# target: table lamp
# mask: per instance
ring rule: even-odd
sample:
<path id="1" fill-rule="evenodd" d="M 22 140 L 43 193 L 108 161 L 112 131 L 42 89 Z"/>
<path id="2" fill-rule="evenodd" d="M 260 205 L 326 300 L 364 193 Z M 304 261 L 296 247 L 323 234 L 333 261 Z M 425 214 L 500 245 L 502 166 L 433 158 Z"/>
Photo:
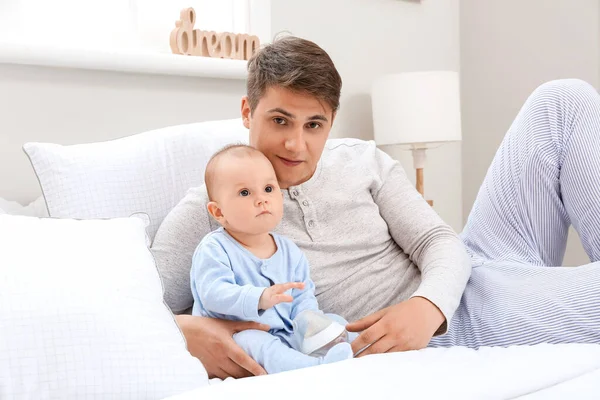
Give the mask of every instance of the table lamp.
<path id="1" fill-rule="evenodd" d="M 426 150 L 446 142 L 461 140 L 460 94 L 458 73 L 450 71 L 423 71 L 385 75 L 375 80 L 372 89 L 372 106 L 375 142 L 378 146 L 391 145 L 404 145 L 412 150 L 414 166 L 416 170 L 416 189 L 424 196 L 423 170 L 425 165 Z M 427 201 L 432 206 L 434 201 Z"/>

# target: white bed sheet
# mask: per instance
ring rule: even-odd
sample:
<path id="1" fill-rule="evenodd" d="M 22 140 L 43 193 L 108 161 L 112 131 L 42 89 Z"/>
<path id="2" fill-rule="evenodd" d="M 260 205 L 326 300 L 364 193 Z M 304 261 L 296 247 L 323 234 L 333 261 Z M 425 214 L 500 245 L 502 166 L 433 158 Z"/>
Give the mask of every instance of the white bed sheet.
<path id="1" fill-rule="evenodd" d="M 362 399 L 369 400 L 379 398 L 509 399 L 600 398 L 600 345 L 543 345 L 502 348 L 483 348 L 477 351 L 460 347 L 445 349 L 427 349 L 412 352 L 378 355 L 268 376 L 226 381 L 173 397 L 167 400 L 250 399 L 280 398 L 285 399 Z"/>

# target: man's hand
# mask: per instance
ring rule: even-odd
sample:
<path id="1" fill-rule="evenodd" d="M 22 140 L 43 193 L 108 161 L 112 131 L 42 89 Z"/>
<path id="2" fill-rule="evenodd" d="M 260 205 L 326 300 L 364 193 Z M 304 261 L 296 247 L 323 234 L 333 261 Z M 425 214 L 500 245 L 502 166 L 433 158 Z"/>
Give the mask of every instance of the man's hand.
<path id="1" fill-rule="evenodd" d="M 294 298 L 290 295 L 283 294 L 287 291 L 291 289 L 304 289 L 305 285 L 303 282 L 291 282 L 293 283 L 276 284 L 264 290 L 259 300 L 258 310 L 266 310 L 280 303 L 285 302 L 292 302 Z"/>
<path id="2" fill-rule="evenodd" d="M 354 354 L 370 344 L 372 345 L 357 356 L 360 357 L 372 354 L 422 349 L 427 346 L 433 336 L 445 319 L 442 313 L 433 303 L 422 297 L 416 297 L 379 311 L 353 323 L 347 325 L 347 330 L 351 332 L 363 332 L 351 343 Z"/>
<path id="3" fill-rule="evenodd" d="M 210 378 L 217 377 L 223 379 L 230 377 L 238 378 L 256 375 L 266 375 L 266 371 L 239 347 L 232 338 L 233 334 L 247 329 L 268 330 L 269 326 L 255 322 L 235 321 L 227 321 L 209 318 L 187 315 L 177 315 L 176 320 L 186 339 L 189 352 L 200 360 L 207 371 Z"/>

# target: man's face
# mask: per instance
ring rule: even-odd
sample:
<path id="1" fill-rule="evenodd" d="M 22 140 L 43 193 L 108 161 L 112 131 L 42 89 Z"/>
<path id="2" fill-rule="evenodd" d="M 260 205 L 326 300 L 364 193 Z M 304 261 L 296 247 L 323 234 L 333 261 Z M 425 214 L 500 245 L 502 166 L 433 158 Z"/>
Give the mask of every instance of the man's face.
<path id="1" fill-rule="evenodd" d="M 300 184 L 311 178 L 314 173 L 330 131 L 335 115 L 330 107 L 324 102 L 308 94 L 293 92 L 287 89 L 278 87 L 268 88 L 253 113 L 250 112 L 250 106 L 245 96 L 242 101 L 242 117 L 245 125 L 250 131 L 250 145 L 262 152 L 273 165 L 281 188 L 286 188 Z"/>

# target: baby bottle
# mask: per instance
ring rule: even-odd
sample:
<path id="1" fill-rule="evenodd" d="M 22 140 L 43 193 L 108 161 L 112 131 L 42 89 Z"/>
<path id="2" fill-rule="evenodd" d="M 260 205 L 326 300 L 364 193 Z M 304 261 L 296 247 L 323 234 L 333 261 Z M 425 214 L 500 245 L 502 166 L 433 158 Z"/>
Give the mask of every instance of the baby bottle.
<path id="1" fill-rule="evenodd" d="M 296 317 L 293 322 L 294 332 L 300 345 L 300 350 L 305 354 L 315 357 L 321 357 L 326 355 L 328 350 L 339 343 L 348 342 L 348 333 L 344 326 L 330 318 L 323 313 L 311 310 L 305 310 Z"/>

